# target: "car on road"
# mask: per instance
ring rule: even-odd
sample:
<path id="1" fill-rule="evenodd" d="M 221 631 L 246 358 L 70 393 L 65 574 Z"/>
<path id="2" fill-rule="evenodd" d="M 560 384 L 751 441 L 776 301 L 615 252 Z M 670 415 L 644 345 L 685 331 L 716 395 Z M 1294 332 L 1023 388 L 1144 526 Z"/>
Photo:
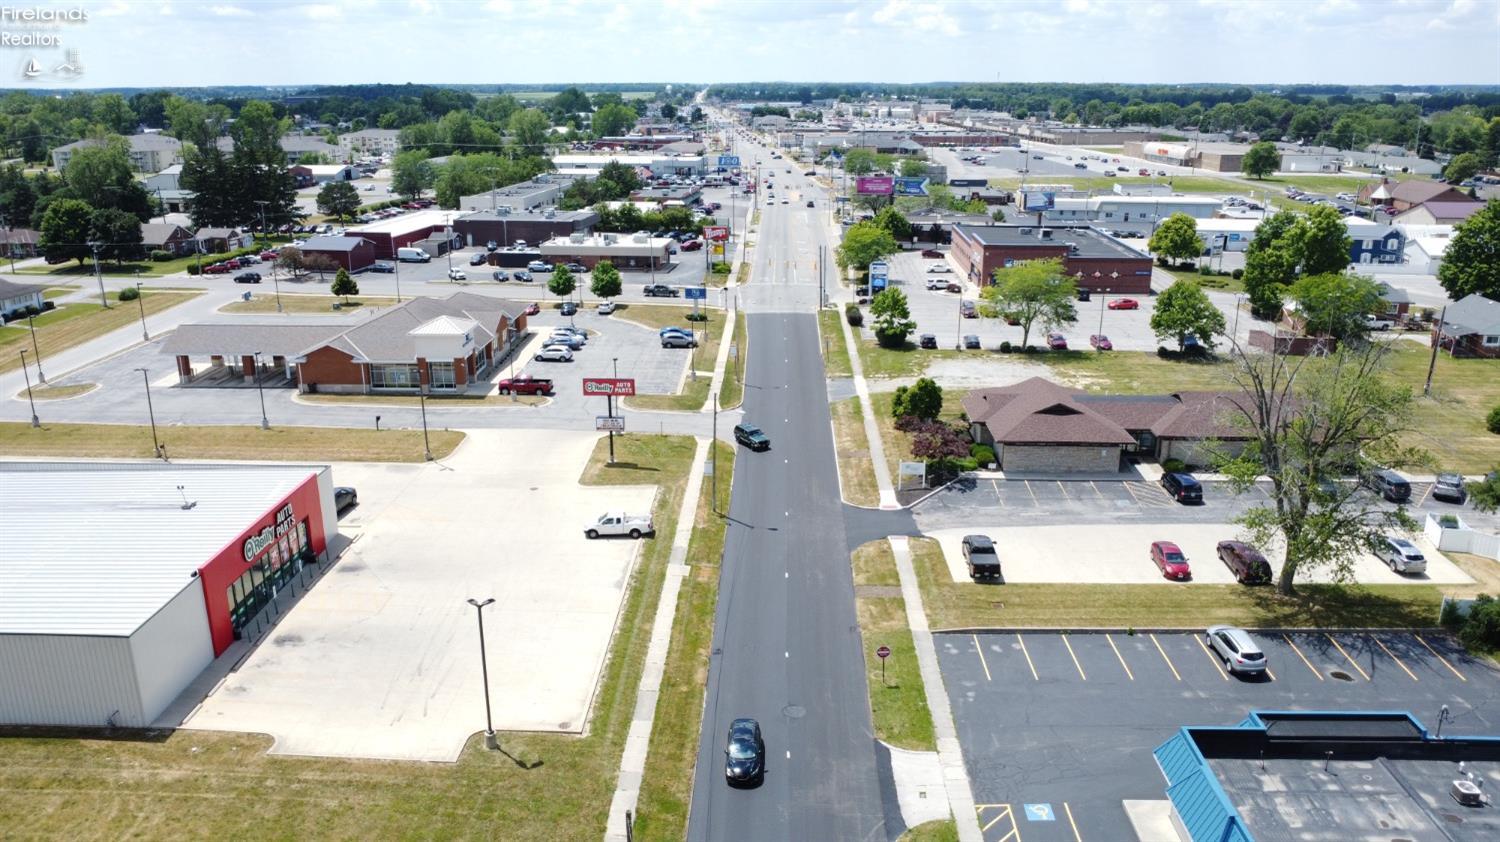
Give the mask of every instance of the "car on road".
<path id="1" fill-rule="evenodd" d="M 568 348 L 561 345 L 549 345 L 536 354 L 533 359 L 542 362 L 573 362 L 573 352 Z"/>
<path id="2" fill-rule="evenodd" d="M 1139 309 L 1139 303 L 1137 300 L 1128 298 L 1122 298 L 1109 301 L 1106 307 L 1111 310 L 1134 310 Z"/>
<path id="3" fill-rule="evenodd" d="M 925 249 L 920 252 L 920 257 L 927 259 L 943 259 L 944 256 L 942 252 L 934 249 Z"/>
<path id="4" fill-rule="evenodd" d="M 1235 577 L 1238 582 L 1245 585 L 1266 584 L 1270 583 L 1272 574 L 1269 564 L 1262 554 L 1253 547 L 1240 541 L 1227 540 L 1218 542 L 1216 549 L 1217 555 Z"/>
<path id="5" fill-rule="evenodd" d="M 525 308 L 524 313 L 526 315 L 537 315 L 540 311 L 540 307 L 538 303 L 532 302 Z"/>
<path id="6" fill-rule="evenodd" d="M 1100 334 L 1095 334 L 1090 336 L 1089 342 L 1091 347 L 1099 351 L 1107 351 L 1113 349 L 1112 343 L 1106 335 Z"/>
<path id="7" fill-rule="evenodd" d="M 1082 162 L 1078 162 L 1073 165 L 1075 169 L 1086 170 L 1088 165 Z"/>
<path id="8" fill-rule="evenodd" d="M 781 198 L 781 204 L 789 204 L 789 199 L 785 198 Z"/>
<path id="9" fill-rule="evenodd" d="M 695 239 L 683 243 L 681 246 L 681 251 L 696 251 L 703 248 L 703 241 Z"/>
<path id="10" fill-rule="evenodd" d="M 747 423 L 742 423 L 735 426 L 734 431 L 734 437 L 737 442 L 754 451 L 763 451 L 770 449 L 770 439 L 761 429 L 754 425 Z"/>
<path id="11" fill-rule="evenodd" d="M 1047 339 L 1048 348 L 1055 351 L 1064 351 L 1068 350 L 1067 339 L 1060 333 L 1053 332 L 1048 334 Z"/>
<path id="12" fill-rule="evenodd" d="M 554 265 L 543 261 L 531 261 L 527 266 L 527 270 L 534 272 L 549 273 L 554 271 Z"/>
<path id="13" fill-rule="evenodd" d="M 963 337 L 963 348 L 970 350 L 978 350 L 982 348 L 979 336 L 970 334 Z"/>
<path id="14" fill-rule="evenodd" d="M 651 516 L 647 514 L 633 514 L 610 512 L 602 515 L 592 524 L 585 529 L 585 534 L 588 539 L 596 539 L 602 536 L 627 536 L 633 539 L 638 539 L 645 535 L 653 535 L 655 531 Z"/>
<path id="15" fill-rule="evenodd" d="M 239 283 L 256 284 L 261 283 L 262 278 L 260 274 L 256 272 L 242 272 L 234 276 L 234 282 Z"/>
<path id="16" fill-rule="evenodd" d="M 1376 554 L 1392 571 L 1403 574 L 1423 574 L 1426 570 L 1426 560 L 1420 549 L 1407 539 L 1391 536 L 1382 536 L 1377 539 Z"/>
<path id="17" fill-rule="evenodd" d="M 1181 581 L 1185 581 L 1191 578 L 1190 566 L 1186 557 L 1175 543 L 1168 541 L 1154 541 L 1150 546 L 1150 556 L 1152 561 L 1159 569 L 1165 578 Z"/>
<path id="18" fill-rule="evenodd" d="M 505 378 L 498 381 L 497 386 L 498 393 L 504 395 L 512 393 L 531 395 L 549 395 L 553 393 L 554 387 L 552 379 L 538 378 L 528 375 L 524 375 L 513 378 Z"/>
<path id="19" fill-rule="evenodd" d="M 1463 478 L 1459 473 L 1441 473 L 1436 476 L 1430 495 L 1435 499 L 1447 500 L 1455 503 L 1462 504 L 1466 501 L 1467 493 Z"/>
<path id="20" fill-rule="evenodd" d="M 563 301 L 560 308 L 561 315 L 568 316 L 575 315 L 578 311 L 578 306 L 576 302 L 572 301 Z"/>
<path id="21" fill-rule="evenodd" d="M 481 253 L 475 253 L 470 256 L 469 263 L 470 266 L 477 266 L 484 265 L 486 261 L 486 256 Z"/>
<path id="22" fill-rule="evenodd" d="M 766 748 L 758 722 L 750 718 L 737 718 L 732 721 L 729 728 L 725 753 L 725 770 L 726 780 L 730 786 L 740 786 L 758 784 L 764 781 L 766 769 Z"/>
<path id="23" fill-rule="evenodd" d="M 814 208 L 816 203 L 812 200 L 808 200 L 806 203 L 806 208 Z"/>
<path id="24" fill-rule="evenodd" d="M 920 334 L 918 344 L 920 348 L 929 349 L 935 349 L 938 347 L 935 335 L 931 334 Z"/>
<path id="25" fill-rule="evenodd" d="M 597 305 L 597 313 L 601 315 L 608 315 L 614 312 L 617 306 L 613 300 L 606 300 Z"/>
<path id="26" fill-rule="evenodd" d="M 355 488 L 346 486 L 339 486 L 334 489 L 334 495 L 336 514 L 341 514 L 348 509 L 358 504 L 357 492 Z"/>
<path id="27" fill-rule="evenodd" d="M 972 319 L 978 317 L 977 307 L 974 301 L 964 300 L 960 304 L 960 313 L 963 318 Z"/>
<path id="28" fill-rule="evenodd" d="M 643 287 L 643 294 L 648 297 L 677 297 L 681 294 L 678 289 L 662 284 L 650 284 Z"/>
<path id="29" fill-rule="evenodd" d="M 1203 502 L 1202 486 L 1197 479 L 1186 473 L 1176 472 L 1164 472 L 1159 483 L 1177 502 L 1186 504 Z"/>
<path id="30" fill-rule="evenodd" d="M 511 274 L 513 279 L 520 282 L 531 282 L 533 278 L 532 274 L 526 270 L 517 270 Z"/>
<path id="31" fill-rule="evenodd" d="M 565 263 L 565 267 L 570 273 L 579 274 L 587 273 L 589 269 L 585 266 L 575 262 Z"/>
<path id="32" fill-rule="evenodd" d="M 944 273 L 951 273 L 952 269 L 946 264 L 937 264 L 939 265 L 930 266 L 926 271 L 931 274 Z"/>
<path id="33" fill-rule="evenodd" d="M 698 343 L 695 337 L 679 333 L 668 333 L 660 336 L 661 346 L 664 348 L 691 348 L 696 347 Z"/>
<path id="34" fill-rule="evenodd" d="M 1213 650 L 1224 662 L 1229 672 L 1235 674 L 1264 674 L 1267 668 L 1267 657 L 1249 633 L 1240 628 L 1224 625 L 1215 625 L 1207 628 L 1206 633 L 1208 643 Z"/>
<path id="35" fill-rule="evenodd" d="M 971 579 L 975 581 L 982 579 L 1002 579 L 1001 563 L 992 541 L 988 536 L 980 534 L 965 535 L 961 542 L 961 550 Z"/>
<path id="36" fill-rule="evenodd" d="M 493 281 L 504 282 L 510 279 L 509 274 L 504 270 L 496 270 L 492 274 Z"/>
<path id="37" fill-rule="evenodd" d="M 465 271 L 456 267 L 448 269 L 447 276 L 449 280 L 460 281 L 467 280 L 467 276 Z"/>
<path id="38" fill-rule="evenodd" d="M 1140 168 L 1137 174 L 1142 177 L 1149 176 L 1150 174 L 1149 170 L 1145 168 Z"/>

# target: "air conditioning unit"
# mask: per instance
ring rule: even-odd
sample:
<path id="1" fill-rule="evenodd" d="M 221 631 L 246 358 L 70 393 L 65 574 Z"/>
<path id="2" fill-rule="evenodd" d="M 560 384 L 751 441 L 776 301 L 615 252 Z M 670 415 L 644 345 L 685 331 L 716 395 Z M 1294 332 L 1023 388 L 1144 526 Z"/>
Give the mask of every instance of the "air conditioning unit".
<path id="1" fill-rule="evenodd" d="M 1480 807 L 1484 805 L 1485 800 L 1480 788 L 1475 782 L 1465 779 L 1458 779 L 1453 781 L 1450 793 L 1459 804 L 1469 807 Z"/>
<path id="2" fill-rule="evenodd" d="M 512 212 L 512 207 L 508 205 L 500 205 L 496 207 L 495 212 L 497 216 L 509 216 Z"/>
<path id="3" fill-rule="evenodd" d="M 574 232 L 569 235 L 570 242 L 576 244 L 582 244 L 586 238 L 585 234 L 581 232 Z"/>
<path id="4" fill-rule="evenodd" d="M 1052 239 L 1053 233 L 1052 229 L 1042 229 L 1039 233 L 1040 238 L 1043 239 L 1048 240 Z"/>
<path id="5" fill-rule="evenodd" d="M 546 219 L 552 219 L 556 218 L 556 211 L 550 208 L 543 212 L 543 217 Z"/>
<path id="6" fill-rule="evenodd" d="M 637 233 L 632 236 L 632 242 L 643 244 L 649 243 L 650 237 L 649 233 Z"/>
<path id="7" fill-rule="evenodd" d="M 1023 236 L 1031 236 L 1033 228 L 1028 227 L 1024 227 L 1020 229 L 1020 234 Z"/>
<path id="8" fill-rule="evenodd" d="M 618 239 L 617 235 L 612 233 L 604 233 L 602 242 L 606 245 L 612 245 L 616 243 Z"/>

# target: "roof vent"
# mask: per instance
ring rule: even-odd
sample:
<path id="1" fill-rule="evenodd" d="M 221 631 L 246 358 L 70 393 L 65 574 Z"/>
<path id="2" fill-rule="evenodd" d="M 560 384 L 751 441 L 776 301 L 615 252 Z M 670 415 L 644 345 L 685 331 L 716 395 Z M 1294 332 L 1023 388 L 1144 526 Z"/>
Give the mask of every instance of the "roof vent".
<path id="1" fill-rule="evenodd" d="M 581 232 L 574 232 L 569 235 L 570 242 L 577 244 L 582 244 L 585 240 L 585 234 Z"/>
<path id="2" fill-rule="evenodd" d="M 512 212 L 512 207 L 508 205 L 501 205 L 496 207 L 495 212 L 497 216 L 509 216 Z"/>
<path id="3" fill-rule="evenodd" d="M 1459 804 L 1469 807 L 1479 807 L 1484 805 L 1484 799 L 1480 787 L 1473 781 L 1465 779 L 1458 779 L 1453 781 L 1450 793 Z"/>
<path id="4" fill-rule="evenodd" d="M 1048 240 L 1052 239 L 1053 231 L 1050 229 L 1041 229 L 1039 233 L 1039 238 Z"/>
<path id="5" fill-rule="evenodd" d="M 543 212 L 543 217 L 546 219 L 552 219 L 556 218 L 556 211 L 550 208 Z"/>
<path id="6" fill-rule="evenodd" d="M 1020 234 L 1023 236 L 1030 236 L 1033 229 L 1028 227 L 1024 227 L 1020 229 Z"/>

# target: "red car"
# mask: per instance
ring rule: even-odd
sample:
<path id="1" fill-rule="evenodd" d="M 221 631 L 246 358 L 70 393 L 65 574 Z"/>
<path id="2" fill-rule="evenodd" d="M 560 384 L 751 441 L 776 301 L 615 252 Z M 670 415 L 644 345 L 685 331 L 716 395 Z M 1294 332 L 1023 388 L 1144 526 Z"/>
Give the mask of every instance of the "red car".
<path id="1" fill-rule="evenodd" d="M 927 259 L 943 259 L 944 256 L 942 252 L 934 249 L 929 249 L 921 251 L 920 256 Z"/>
<path id="2" fill-rule="evenodd" d="M 279 256 L 279 252 L 272 250 L 262 252 L 259 256 L 262 261 L 275 261 Z"/>
<path id="3" fill-rule="evenodd" d="M 681 245 L 681 250 L 686 251 L 694 251 L 702 249 L 704 243 L 700 240 L 693 240 Z"/>
<path id="4" fill-rule="evenodd" d="M 230 267 L 224 264 L 211 264 L 203 267 L 202 272 L 204 274 L 225 274 L 231 271 Z"/>
<path id="5" fill-rule="evenodd" d="M 1050 333 L 1047 337 L 1048 346 L 1051 350 L 1058 351 L 1063 351 L 1068 350 L 1066 338 L 1061 333 Z"/>
<path id="6" fill-rule="evenodd" d="M 1100 334 L 1090 335 L 1090 345 L 1097 350 L 1102 351 L 1112 350 L 1113 347 L 1111 342 L 1107 336 Z"/>
<path id="7" fill-rule="evenodd" d="M 1181 581 L 1185 581 L 1191 578 L 1190 568 L 1186 557 L 1175 543 L 1168 541 L 1156 541 L 1151 544 L 1150 553 L 1152 560 L 1161 571 L 1166 578 Z"/>
<path id="8" fill-rule="evenodd" d="M 1134 299 L 1123 298 L 1109 301 L 1107 307 L 1111 310 L 1134 310 L 1139 309 L 1139 302 Z"/>
<path id="9" fill-rule="evenodd" d="M 536 315 L 540 313 L 540 308 L 537 303 L 533 302 L 525 309 L 524 313 L 527 315 Z"/>

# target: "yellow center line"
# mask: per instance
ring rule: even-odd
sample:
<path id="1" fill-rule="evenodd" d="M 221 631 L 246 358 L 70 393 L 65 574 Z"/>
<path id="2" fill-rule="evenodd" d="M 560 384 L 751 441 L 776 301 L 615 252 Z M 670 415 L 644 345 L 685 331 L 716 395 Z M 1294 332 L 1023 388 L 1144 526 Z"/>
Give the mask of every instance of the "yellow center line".
<path id="1" fill-rule="evenodd" d="M 1081 842 L 1081 835 L 1080 835 L 1069 806 L 1067 802 L 1063 802 L 1064 809 L 1075 838 L 1075 842 Z"/>
<path id="2" fill-rule="evenodd" d="M 1323 676 L 1312 664 L 1286 633 L 1282 633 L 1284 638 L 1288 644 L 1313 674 L 1321 681 L 1325 680 Z"/>
<path id="3" fill-rule="evenodd" d="M 1216 670 L 1221 676 L 1222 680 L 1228 681 L 1228 676 L 1216 655 L 1208 648 L 1203 639 L 1194 635 L 1193 638 L 1213 664 Z"/>
<path id="4" fill-rule="evenodd" d="M 1017 639 L 1035 680 L 1040 680 L 1033 662 L 1030 657 L 1021 635 L 1017 633 Z"/>
<path id="5" fill-rule="evenodd" d="M 1456 676 L 1462 681 L 1467 682 L 1467 678 L 1450 664 L 1447 659 L 1437 652 L 1419 635 L 1412 635 L 1435 657 Z"/>
<path id="6" fill-rule="evenodd" d="M 1087 677 L 1072 648 L 1066 634 L 1062 634 L 1061 638 L 1065 645 L 1082 679 L 1086 681 Z"/>
<path id="7" fill-rule="evenodd" d="M 987 662 L 983 653 L 983 649 L 976 635 L 972 635 L 974 643 L 986 676 L 987 681 L 993 680 L 989 668 L 988 670 Z"/>
<path id="8" fill-rule="evenodd" d="M 1133 681 L 1133 674 L 1125 660 L 1110 635 L 1106 634 L 1106 640 L 1114 651 L 1129 679 Z"/>
<path id="9" fill-rule="evenodd" d="M 1370 637 L 1407 675 L 1414 681 L 1419 681 L 1418 677 L 1409 669 L 1406 666 L 1380 639 L 1372 634 Z"/>
<path id="10" fill-rule="evenodd" d="M 1154 634 L 1149 634 L 1150 638 L 1169 667 L 1177 681 L 1181 681 L 1181 678 L 1170 659 L 1167 655 Z"/>
<path id="11" fill-rule="evenodd" d="M 1366 681 L 1370 681 L 1369 676 L 1336 640 L 1329 635 L 1325 633 L 1325 637 L 1335 646 L 1346 659 L 1360 674 Z"/>

